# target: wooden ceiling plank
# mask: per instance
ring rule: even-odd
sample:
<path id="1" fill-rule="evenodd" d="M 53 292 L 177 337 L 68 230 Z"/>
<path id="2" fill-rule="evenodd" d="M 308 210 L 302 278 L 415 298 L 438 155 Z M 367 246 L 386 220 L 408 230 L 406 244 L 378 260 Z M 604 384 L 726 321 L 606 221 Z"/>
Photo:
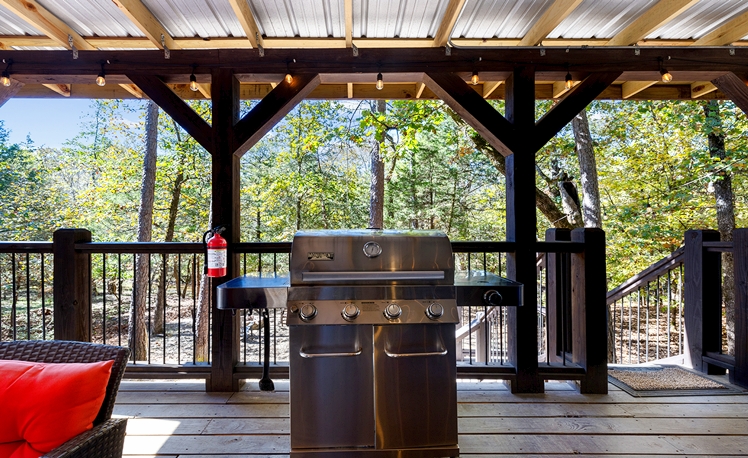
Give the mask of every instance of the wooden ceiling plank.
<path id="1" fill-rule="evenodd" d="M 71 86 L 68 84 L 43 84 L 43 86 L 64 97 L 70 97 L 71 93 Z"/>
<path id="2" fill-rule="evenodd" d="M 570 91 L 568 95 L 546 113 L 536 124 L 532 139 L 535 143 L 536 151 L 540 149 L 578 114 L 619 77 L 621 72 L 601 72 L 592 74 Z"/>
<path id="3" fill-rule="evenodd" d="M 710 82 L 706 81 L 702 81 L 696 82 L 691 83 L 691 98 L 699 98 L 705 95 L 717 90 L 716 86 Z"/>
<path id="4" fill-rule="evenodd" d="M 487 81 L 483 83 L 483 98 L 487 98 L 500 86 L 505 82 L 502 81 Z"/>
<path id="5" fill-rule="evenodd" d="M 138 99 L 142 99 L 144 96 L 144 94 L 136 85 L 132 84 L 120 84 L 119 86 L 121 87 Z"/>
<path id="6" fill-rule="evenodd" d="M 667 23 L 698 2 L 700 0 L 661 0 L 644 12 L 635 20 L 610 40 L 606 46 L 627 46 L 635 44 L 660 27 Z"/>
<path id="7" fill-rule="evenodd" d="M 540 18 L 534 23 L 530 29 L 520 41 L 517 46 L 534 46 L 542 42 L 550 32 L 554 30 L 583 0 L 555 0 L 546 10 Z"/>
<path id="8" fill-rule="evenodd" d="M 622 98 L 627 99 L 652 86 L 658 82 L 655 81 L 627 81 L 622 84 Z"/>
<path id="9" fill-rule="evenodd" d="M 354 95 L 354 92 L 353 83 L 347 83 L 347 94 L 349 99 L 352 99 Z"/>
<path id="10" fill-rule="evenodd" d="M 748 35 L 748 12 L 740 15 L 721 26 L 711 31 L 694 42 L 692 46 L 717 46 L 728 45 L 741 39 Z"/>
<path id="11" fill-rule="evenodd" d="M 424 84 L 457 113 L 487 141 L 503 155 L 508 156 L 512 154 L 512 150 L 510 146 L 516 138 L 516 132 L 511 123 L 499 113 L 457 74 L 453 73 L 429 73 L 424 74 Z"/>
<path id="12" fill-rule="evenodd" d="M 347 48 L 351 48 L 353 44 L 352 41 L 353 15 L 353 9 L 352 0 L 345 0 L 344 4 L 345 22 L 345 42 Z"/>
<path id="13" fill-rule="evenodd" d="M 24 83 L 11 78 L 11 82 L 10 86 L 0 85 L 0 108 L 9 100 L 13 97 L 24 87 Z"/>
<path id="14" fill-rule="evenodd" d="M 748 115 L 748 86 L 746 86 L 746 82 L 732 72 L 730 72 L 711 81 L 720 91 L 728 96 L 744 113 Z"/>
<path id="15" fill-rule="evenodd" d="M 416 99 L 420 99 L 421 98 L 426 87 L 425 83 L 421 82 L 422 83 L 418 83 L 418 85 L 416 93 Z"/>
<path id="16" fill-rule="evenodd" d="M 466 0 L 449 0 L 445 13 L 435 35 L 432 45 L 434 47 L 442 47 L 446 46 L 450 38 L 450 36 L 463 8 L 465 4 Z"/>
<path id="17" fill-rule="evenodd" d="M 198 86 L 198 92 L 206 99 L 211 99 L 211 84 L 207 83 L 198 83 L 197 88 Z"/>
<path id="18" fill-rule="evenodd" d="M 164 45 L 171 50 L 180 49 L 179 46 L 163 26 L 140 0 L 112 0 L 123 12 L 146 36 L 150 41 L 160 49 L 164 49 Z"/>
<path id="19" fill-rule="evenodd" d="M 140 74 L 127 74 L 128 78 L 144 92 L 149 98 L 155 102 L 183 128 L 199 143 L 209 152 L 213 153 L 213 131 L 210 125 L 156 76 Z"/>
<path id="20" fill-rule="evenodd" d="M 75 48 L 79 50 L 94 50 L 95 48 L 90 44 L 73 29 L 42 6 L 35 0 L 0 0 L 0 5 L 8 9 L 20 18 L 35 28 L 39 30 L 54 41 L 56 45 L 62 46 L 70 50 L 69 37 L 71 37 Z"/>
<path id="21" fill-rule="evenodd" d="M 252 48 L 256 48 L 259 46 L 266 46 L 260 33 L 254 16 L 250 8 L 247 0 L 228 0 L 246 35 Z"/>
<path id="22" fill-rule="evenodd" d="M 320 84 L 320 78 L 318 74 L 295 74 L 290 84 L 285 79 L 280 83 L 234 126 L 235 144 L 240 146 L 234 154 L 241 156 L 253 146 L 297 105 L 301 101 Z"/>

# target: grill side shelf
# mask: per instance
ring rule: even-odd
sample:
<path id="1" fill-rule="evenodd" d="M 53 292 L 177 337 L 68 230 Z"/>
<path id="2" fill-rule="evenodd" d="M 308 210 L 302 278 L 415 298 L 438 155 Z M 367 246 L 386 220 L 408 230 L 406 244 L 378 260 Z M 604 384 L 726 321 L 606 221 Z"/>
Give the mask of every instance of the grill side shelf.
<path id="1" fill-rule="evenodd" d="M 289 276 L 275 277 L 248 276 L 235 278 L 217 287 L 217 308 L 223 310 L 259 308 L 285 308 L 287 301 L 290 283 Z"/>
<path id="2" fill-rule="evenodd" d="M 469 272 L 459 272 L 455 273 L 455 297 L 458 306 L 491 306 L 514 307 L 523 305 L 523 286 L 522 284 L 485 271 L 471 271 Z M 494 302 L 498 299 L 492 292 L 497 292 L 501 300 L 497 303 L 490 303 L 486 301 L 489 296 Z"/>

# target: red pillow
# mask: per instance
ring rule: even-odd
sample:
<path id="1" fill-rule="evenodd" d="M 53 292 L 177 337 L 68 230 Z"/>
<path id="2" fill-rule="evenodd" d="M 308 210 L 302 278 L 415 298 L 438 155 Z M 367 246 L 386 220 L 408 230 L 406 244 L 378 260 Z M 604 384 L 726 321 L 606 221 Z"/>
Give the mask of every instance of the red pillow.
<path id="1" fill-rule="evenodd" d="M 0 360 L 0 404 L 2 411 L 0 418 L 0 443 L 23 441 L 41 454 L 50 451 L 79 434 L 92 428 L 92 424 L 102 405 L 113 362 L 112 360 L 93 363 L 39 363 L 9 360 Z M 2 454 L 3 447 L 0 451 L 0 457 L 7 456 Z M 16 456 L 27 456 L 26 452 Z"/>

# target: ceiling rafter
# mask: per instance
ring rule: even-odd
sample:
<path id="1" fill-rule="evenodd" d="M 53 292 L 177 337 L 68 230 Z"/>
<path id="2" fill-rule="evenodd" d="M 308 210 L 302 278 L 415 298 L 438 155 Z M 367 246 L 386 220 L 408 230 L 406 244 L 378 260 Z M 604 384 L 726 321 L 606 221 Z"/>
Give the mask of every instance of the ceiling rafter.
<path id="1" fill-rule="evenodd" d="M 146 36 L 154 45 L 160 49 L 164 49 L 164 46 L 171 50 L 180 48 L 171 35 L 166 30 L 163 26 L 140 0 L 112 0 L 124 13 Z"/>
<path id="2" fill-rule="evenodd" d="M 352 40 L 353 18 L 353 9 L 352 0 L 345 0 L 344 4 L 345 22 L 345 42 L 347 48 L 352 48 L 353 44 Z"/>
<path id="3" fill-rule="evenodd" d="M 611 39 L 607 44 L 609 46 L 628 46 L 636 43 L 643 39 L 652 32 L 667 23 L 698 2 L 700 0 L 661 0 L 642 14 L 628 26 Z"/>
<path id="4" fill-rule="evenodd" d="M 245 33 L 252 48 L 265 47 L 265 44 L 263 38 L 260 33 L 256 20 L 247 0 L 228 0 Z"/>
<path id="5" fill-rule="evenodd" d="M 71 49 L 69 42 L 71 38 L 74 47 L 79 50 L 92 50 L 97 49 L 89 43 L 73 29 L 42 6 L 35 0 L 0 0 L 0 4 L 54 41 L 55 45 L 63 46 L 67 49 Z"/>
<path id="6" fill-rule="evenodd" d="M 145 94 L 134 84 L 119 84 L 120 87 L 124 89 L 135 97 L 139 99 L 140 99 L 144 98 Z"/>
<path id="7" fill-rule="evenodd" d="M 693 43 L 694 46 L 715 46 L 728 45 L 739 40 L 748 35 L 748 11 L 734 18 L 728 22 L 704 35 Z"/>
<path id="8" fill-rule="evenodd" d="M 550 32 L 554 30 L 583 0 L 555 0 L 546 10 L 540 18 L 534 23 L 530 29 L 520 41 L 517 46 L 534 46 L 542 42 Z"/>
<path id="9" fill-rule="evenodd" d="M 717 87 L 713 83 L 706 81 L 700 81 L 691 83 L 691 98 L 699 98 L 705 95 L 717 90 Z"/>
<path id="10" fill-rule="evenodd" d="M 450 38 L 450 36 L 464 6 L 466 0 L 450 0 L 444 15 L 435 35 L 432 46 L 437 47 L 441 47 L 446 46 Z"/>

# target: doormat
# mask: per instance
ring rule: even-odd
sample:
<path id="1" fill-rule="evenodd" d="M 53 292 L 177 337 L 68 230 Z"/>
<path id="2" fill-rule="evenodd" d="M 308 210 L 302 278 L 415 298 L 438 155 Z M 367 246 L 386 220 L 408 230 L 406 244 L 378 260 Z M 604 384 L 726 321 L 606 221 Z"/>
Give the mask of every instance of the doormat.
<path id="1" fill-rule="evenodd" d="M 727 395 L 744 394 L 745 391 L 732 385 L 721 383 L 696 372 L 677 366 L 660 365 L 656 366 L 634 367 L 622 367 L 608 368 L 608 381 L 622 390 L 635 397 L 660 396 L 682 396 Z"/>

